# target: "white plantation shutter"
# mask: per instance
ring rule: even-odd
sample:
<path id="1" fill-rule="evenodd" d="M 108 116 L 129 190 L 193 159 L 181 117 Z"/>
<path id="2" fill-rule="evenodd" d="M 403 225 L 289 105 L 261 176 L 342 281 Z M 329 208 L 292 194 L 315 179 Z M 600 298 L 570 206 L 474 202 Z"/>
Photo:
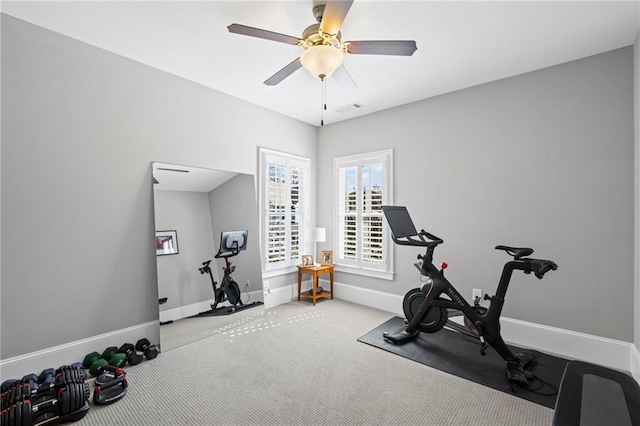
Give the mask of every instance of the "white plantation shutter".
<path id="1" fill-rule="evenodd" d="M 339 177 L 338 180 L 338 210 L 337 214 L 338 218 L 338 259 L 357 260 L 357 223 L 358 219 L 357 212 L 357 166 L 346 165 L 338 170 Z"/>
<path id="2" fill-rule="evenodd" d="M 390 260 L 391 250 L 384 231 L 386 225 L 380 206 L 392 204 L 392 150 L 378 152 L 334 159 L 334 165 L 336 188 L 336 199 L 335 250 L 337 254 L 336 262 L 350 267 L 390 272 L 392 268 Z"/>
<path id="3" fill-rule="evenodd" d="M 382 224 L 383 220 L 381 206 L 384 204 L 385 182 L 379 183 L 375 182 L 372 177 L 378 174 L 383 175 L 385 166 L 384 161 L 363 163 L 362 168 L 363 181 L 362 184 L 362 231 L 361 235 L 362 243 L 362 258 L 364 262 L 382 263 L 384 260 L 384 254 Z"/>
<path id="4" fill-rule="evenodd" d="M 265 269 L 270 270 L 292 266 L 299 263 L 299 259 L 303 245 L 303 232 L 307 219 L 308 209 L 309 159 L 261 149 L 262 188 L 261 197 L 262 212 L 261 223 L 265 261 Z"/>

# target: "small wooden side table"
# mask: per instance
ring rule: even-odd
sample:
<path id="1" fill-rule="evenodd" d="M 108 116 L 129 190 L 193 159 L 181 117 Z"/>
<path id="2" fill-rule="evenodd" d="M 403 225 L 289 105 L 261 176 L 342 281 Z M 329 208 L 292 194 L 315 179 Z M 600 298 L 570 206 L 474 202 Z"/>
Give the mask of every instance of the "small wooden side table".
<path id="1" fill-rule="evenodd" d="M 333 265 L 319 265 L 321 266 L 309 265 L 305 266 L 301 265 L 298 268 L 298 301 L 300 301 L 301 297 L 311 298 L 315 307 L 316 304 L 316 300 L 320 298 L 327 297 L 333 298 L 334 267 Z M 330 274 L 330 290 L 323 289 L 322 293 L 316 293 L 318 285 L 318 277 L 326 273 Z M 301 292 L 302 277 L 304 273 L 311 276 L 313 281 L 313 288 L 309 291 Z"/>

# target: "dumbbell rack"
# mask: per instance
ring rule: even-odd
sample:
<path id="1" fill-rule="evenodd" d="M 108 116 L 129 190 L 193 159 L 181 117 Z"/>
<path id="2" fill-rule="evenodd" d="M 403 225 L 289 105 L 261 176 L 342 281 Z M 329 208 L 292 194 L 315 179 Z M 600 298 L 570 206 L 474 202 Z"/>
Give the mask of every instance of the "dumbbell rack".
<path id="1" fill-rule="evenodd" d="M 90 393 L 89 386 L 86 382 L 86 373 L 82 370 L 69 366 L 63 366 L 56 370 L 50 369 L 45 370 L 38 376 L 32 374 L 25 376 L 20 380 L 7 381 L 2 384 L 1 395 L 2 404 L 0 414 L 1 424 L 9 426 L 42 426 L 73 422 L 80 420 L 86 415 L 90 407 L 89 400 Z"/>

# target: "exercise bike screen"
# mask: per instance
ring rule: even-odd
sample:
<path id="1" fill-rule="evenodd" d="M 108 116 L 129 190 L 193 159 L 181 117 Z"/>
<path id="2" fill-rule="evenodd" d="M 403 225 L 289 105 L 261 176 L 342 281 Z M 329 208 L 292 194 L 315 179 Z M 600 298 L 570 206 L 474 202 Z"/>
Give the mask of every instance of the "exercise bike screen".
<path id="1" fill-rule="evenodd" d="M 418 234 L 406 207 L 402 206 L 382 206 L 383 212 L 391 229 L 393 235 L 396 239 L 410 236 L 414 236 Z"/>
<path id="2" fill-rule="evenodd" d="M 220 251 L 238 251 L 245 250 L 247 246 L 247 242 L 248 230 L 242 231 L 224 231 L 221 233 L 220 246 Z"/>

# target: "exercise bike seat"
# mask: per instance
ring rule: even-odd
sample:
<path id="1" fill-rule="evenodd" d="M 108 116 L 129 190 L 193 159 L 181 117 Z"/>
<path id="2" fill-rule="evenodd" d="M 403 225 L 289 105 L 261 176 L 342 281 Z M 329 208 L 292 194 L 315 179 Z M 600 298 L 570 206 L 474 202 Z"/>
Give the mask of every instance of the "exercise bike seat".
<path id="1" fill-rule="evenodd" d="M 522 257 L 529 256 L 533 254 L 534 250 L 530 248 L 522 248 L 506 246 L 502 245 L 499 245 L 494 248 L 497 250 L 503 250 L 516 259 L 516 260 Z"/>

